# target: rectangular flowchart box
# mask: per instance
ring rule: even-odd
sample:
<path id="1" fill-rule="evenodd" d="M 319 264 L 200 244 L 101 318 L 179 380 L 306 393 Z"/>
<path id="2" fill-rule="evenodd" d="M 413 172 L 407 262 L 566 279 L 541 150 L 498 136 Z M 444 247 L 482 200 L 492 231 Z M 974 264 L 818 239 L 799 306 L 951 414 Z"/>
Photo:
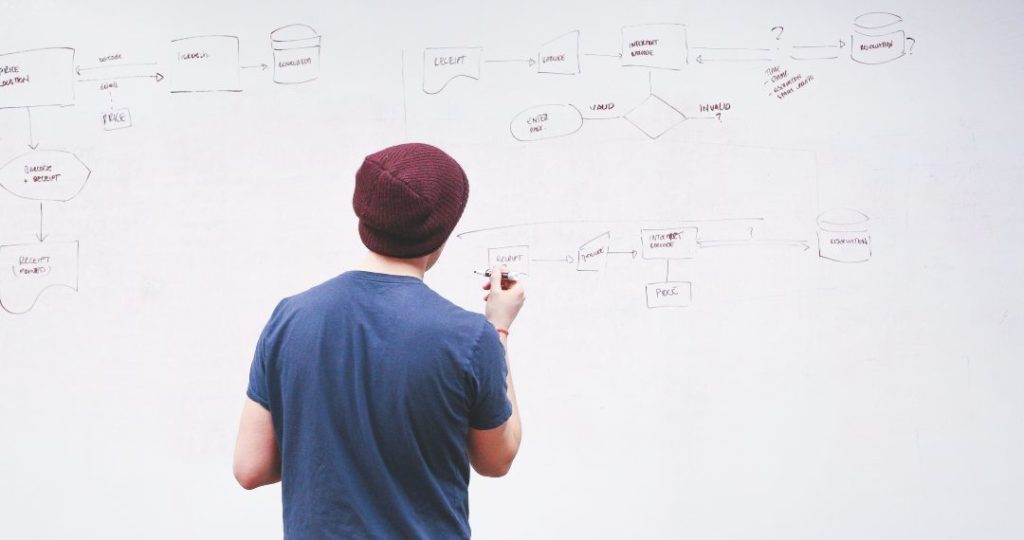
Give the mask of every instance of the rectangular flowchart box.
<path id="1" fill-rule="evenodd" d="M 509 272 L 529 274 L 529 246 L 525 245 L 515 245 L 488 249 L 488 269 L 504 264 Z"/>
<path id="2" fill-rule="evenodd" d="M 694 227 L 675 227 L 677 228 L 647 229 L 641 230 L 642 252 L 643 259 L 688 259 L 695 258 L 698 249 L 697 238 L 698 229 Z"/>
<path id="3" fill-rule="evenodd" d="M 680 281 L 667 281 L 648 284 L 646 288 L 647 308 L 688 307 L 692 301 L 692 283 Z"/>
<path id="4" fill-rule="evenodd" d="M 0 54 L 0 108 L 18 108 L 42 106 L 69 106 L 75 103 L 74 87 L 75 83 L 75 50 L 70 48 L 58 47 L 38 49 Z"/>
<path id="5" fill-rule="evenodd" d="M 196 92 L 241 92 L 239 39 L 235 36 L 219 35 L 208 35 L 176 39 L 172 41 L 174 59 L 171 68 L 171 93 Z"/>
<path id="6" fill-rule="evenodd" d="M 686 26 L 681 24 L 645 24 L 622 27 L 622 39 L 621 62 L 623 66 L 634 66 L 663 69 L 678 70 L 684 68 L 688 61 L 689 54 L 687 39 Z"/>

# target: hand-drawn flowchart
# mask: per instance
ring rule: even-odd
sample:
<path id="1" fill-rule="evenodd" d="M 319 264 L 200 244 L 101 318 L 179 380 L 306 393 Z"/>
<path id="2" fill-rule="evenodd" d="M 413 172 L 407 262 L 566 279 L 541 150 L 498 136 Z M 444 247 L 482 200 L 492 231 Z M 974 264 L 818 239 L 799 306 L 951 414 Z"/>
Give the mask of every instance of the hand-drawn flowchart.
<path id="1" fill-rule="evenodd" d="M 690 120 L 719 121 L 736 110 L 729 100 L 698 104 L 688 109 L 674 104 L 656 91 L 654 73 L 677 72 L 715 65 L 757 65 L 764 77 L 761 84 L 770 100 L 787 100 L 816 81 L 805 66 L 848 59 L 854 66 L 874 66 L 891 63 L 912 54 L 916 41 L 905 34 L 903 18 L 894 13 L 872 12 L 855 17 L 849 32 L 826 43 L 792 44 L 782 40 L 785 27 L 771 26 L 767 46 L 691 46 L 685 24 L 665 23 L 622 26 L 620 49 L 611 55 L 580 51 L 580 31 L 567 32 L 541 45 L 534 54 L 520 58 L 491 59 L 485 56 L 483 47 L 427 47 L 422 54 L 422 93 L 438 95 L 460 79 L 480 80 L 486 65 L 518 65 L 540 76 L 575 76 L 584 72 L 583 57 L 602 57 L 629 72 L 646 72 L 648 94 L 625 107 L 615 101 L 556 103 L 532 106 L 512 116 L 508 132 L 517 141 L 534 141 L 569 136 L 581 130 L 588 121 L 618 119 L 628 122 L 653 141 Z M 640 224 L 636 233 L 616 236 L 605 228 L 579 238 L 579 243 L 560 257 L 534 258 L 527 243 L 514 243 L 487 247 L 487 267 L 504 264 L 513 272 L 529 275 L 531 262 L 563 264 L 583 273 L 604 271 L 613 257 L 631 261 L 664 261 L 663 277 L 643 285 L 643 296 L 646 308 L 689 307 L 694 299 L 694 283 L 679 274 L 678 262 L 697 259 L 708 250 L 751 247 L 786 250 L 798 257 L 816 247 L 817 257 L 827 263 L 865 263 L 872 258 L 868 216 L 857 210 L 840 208 L 822 212 L 816 219 L 816 240 L 762 237 L 763 217 L 661 223 L 657 226 Z M 529 230 L 544 226 L 586 223 L 580 221 L 504 225 L 459 233 L 459 239 L 499 230 Z M 632 239 L 625 247 L 612 242 Z"/>
<path id="2" fill-rule="evenodd" d="M 49 241 L 44 228 L 44 205 L 70 202 L 85 188 L 92 175 L 90 168 L 75 154 L 67 150 L 41 148 L 33 129 L 32 110 L 42 107 L 68 107 L 76 105 L 76 93 L 80 87 L 109 94 L 109 108 L 100 112 L 97 119 L 105 132 L 132 128 L 132 116 L 130 108 L 115 105 L 114 93 L 129 79 L 150 79 L 156 88 L 169 78 L 170 94 L 244 91 L 241 72 L 249 70 L 265 71 L 272 66 L 273 82 L 282 85 L 296 85 L 318 80 L 320 68 L 321 37 L 314 28 L 303 24 L 292 24 L 272 30 L 269 41 L 273 64 L 242 65 L 238 36 L 222 35 L 191 36 L 170 40 L 172 58 L 167 77 L 158 63 L 130 61 L 120 51 L 99 56 L 96 65 L 81 66 L 76 61 L 76 49 L 69 47 L 51 47 L 0 54 L 0 110 L 22 111 L 26 126 L 28 151 L 9 160 L 0 169 L 0 187 L 13 196 L 39 204 L 39 229 L 33 242 L 7 244 L 0 241 L 0 308 L 11 314 L 24 314 L 32 309 L 43 292 L 54 287 L 65 287 L 77 291 L 79 286 L 79 244 L 77 240 Z"/>
<path id="3" fill-rule="evenodd" d="M 673 262 L 698 259 L 705 250 L 729 248 L 763 248 L 787 250 L 799 256 L 810 250 L 812 243 L 806 240 L 762 237 L 760 233 L 765 220 L 760 217 L 699 220 L 681 220 L 674 223 L 647 227 L 640 223 L 638 236 L 632 236 L 628 245 L 621 245 L 622 239 L 614 239 L 610 229 L 584 241 L 560 258 L 533 258 L 529 244 L 506 245 L 486 248 L 487 268 L 505 264 L 509 271 L 524 275 L 531 275 L 531 263 L 553 263 L 574 266 L 577 272 L 598 272 L 606 270 L 611 258 L 619 257 L 625 260 L 665 261 L 664 278 L 644 284 L 644 301 L 647 308 L 689 307 L 694 300 L 694 283 L 673 272 Z M 820 214 L 817 219 L 817 255 L 822 260 L 840 263 L 862 263 L 871 260 L 871 238 L 868 230 L 869 216 L 853 209 L 835 209 Z M 572 221 L 505 225 L 462 232 L 455 236 L 460 239 L 498 231 L 521 230 L 525 231 L 542 227 L 585 223 Z M 621 243 L 613 247 L 613 241 Z"/>
<path id="4" fill-rule="evenodd" d="M 429 95 L 438 95 L 458 79 L 481 80 L 484 64 L 525 66 L 541 76 L 571 76 L 583 73 L 581 57 L 604 57 L 629 70 L 647 70 L 648 95 L 635 104 L 624 105 L 613 101 L 545 104 L 532 106 L 514 115 L 509 125 L 511 136 L 518 141 L 532 141 L 568 136 L 582 129 L 588 120 L 624 119 L 652 140 L 657 138 L 689 120 L 722 120 L 723 115 L 735 109 L 728 100 L 699 104 L 688 109 L 671 103 L 656 93 L 652 74 L 656 71 L 679 71 L 707 64 L 765 64 L 763 83 L 772 99 L 783 100 L 802 90 L 816 80 L 807 70 L 784 66 L 790 63 L 834 62 L 847 56 L 855 65 L 877 65 L 890 63 L 913 53 L 916 40 L 906 35 L 903 19 L 897 13 L 871 12 L 855 17 L 849 32 L 827 43 L 784 45 L 782 39 L 785 29 L 781 26 L 771 27 L 770 46 L 745 47 L 693 46 L 689 44 L 686 25 L 673 23 L 642 24 L 622 27 L 620 49 L 614 54 L 580 52 L 580 31 L 574 30 L 540 45 L 535 54 L 518 58 L 488 59 L 482 47 L 433 47 L 424 49 L 422 57 L 422 91 Z"/>

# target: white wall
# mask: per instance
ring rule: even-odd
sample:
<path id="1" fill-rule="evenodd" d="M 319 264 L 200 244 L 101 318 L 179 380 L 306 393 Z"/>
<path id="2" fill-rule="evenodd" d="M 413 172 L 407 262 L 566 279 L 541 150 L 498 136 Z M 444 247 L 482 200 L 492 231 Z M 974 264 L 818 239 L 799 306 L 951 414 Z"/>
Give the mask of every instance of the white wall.
<path id="1" fill-rule="evenodd" d="M 472 479 L 471 522 L 479 538 L 1018 538 L 1024 535 L 1024 439 L 1021 350 L 1024 344 L 1021 165 L 1022 8 L 1011 2 L 776 3 L 734 2 L 413 3 L 261 2 L 33 2 L 4 2 L 0 53 L 55 47 L 74 47 L 78 76 L 63 59 L 0 55 L 0 64 L 31 66 L 33 92 L 1 88 L 0 163 L 46 149 L 71 152 L 92 171 L 80 193 L 63 203 L 38 200 L 74 179 L 17 186 L 24 164 L 16 161 L 4 186 L 30 198 L 0 190 L 0 246 L 0 298 L 13 314 L 0 310 L 1 536 L 13 538 L 272 538 L 280 536 L 279 488 L 243 492 L 230 475 L 230 461 L 251 351 L 275 302 L 350 268 L 362 254 L 350 208 L 353 175 L 363 156 L 388 144 L 415 139 L 440 145 L 462 161 L 471 178 L 472 197 L 459 232 L 504 227 L 454 238 L 427 283 L 470 309 L 481 308 L 475 270 L 487 265 L 488 248 L 528 244 L 531 259 L 573 258 L 574 263 L 532 262 L 527 307 L 513 329 L 511 351 L 525 431 L 521 455 L 505 480 Z M 721 118 L 687 120 L 653 140 L 626 119 L 587 120 L 570 136 L 521 143 L 509 132 L 513 116 L 536 105 L 616 103 L 608 117 L 628 113 L 652 93 L 687 116 L 703 116 L 698 105 L 729 102 Z M 274 65 L 270 31 L 293 22 L 311 25 L 323 38 L 316 81 L 275 85 L 275 70 L 219 64 L 209 72 L 188 72 L 172 39 L 209 34 L 237 36 L 240 66 Z M 611 251 L 641 250 L 640 229 L 698 227 L 700 245 L 685 237 L 685 260 L 672 261 L 669 278 L 692 286 L 689 306 L 649 310 L 644 285 L 665 280 L 666 261 L 612 253 L 596 272 L 576 272 L 582 244 L 607 232 Z M 689 50 L 679 71 L 620 65 L 623 25 L 683 23 Z M 870 261 L 846 264 L 819 257 L 817 215 L 841 207 L 869 215 Z M 907 54 L 886 64 L 864 65 L 850 58 L 855 17 L 879 9 L 901 15 Z M 458 78 L 436 93 L 424 93 L 424 49 L 481 46 L 479 79 Z M 551 51 L 542 44 L 579 29 L 579 74 L 543 74 L 526 60 Z M 814 81 L 780 100 L 764 72 L 775 65 Z M 128 108 L 132 127 L 106 131 L 103 113 Z M 89 79 L 134 76 L 107 92 Z M 239 92 L 171 93 L 205 84 Z M 789 57 L 809 50 L 835 60 L 796 61 Z M 70 106 L 23 108 L 44 96 Z M 645 126 L 673 117 L 660 109 Z M 38 296 L 33 287 L 64 283 Z"/>

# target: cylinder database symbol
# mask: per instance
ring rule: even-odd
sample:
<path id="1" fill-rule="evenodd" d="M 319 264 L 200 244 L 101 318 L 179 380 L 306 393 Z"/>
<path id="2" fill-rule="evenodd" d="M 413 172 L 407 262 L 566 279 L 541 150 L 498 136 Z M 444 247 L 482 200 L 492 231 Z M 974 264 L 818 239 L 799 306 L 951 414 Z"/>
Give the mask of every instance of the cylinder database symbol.
<path id="1" fill-rule="evenodd" d="M 318 79 L 320 66 L 321 37 L 312 27 L 302 24 L 294 24 L 279 28 L 270 33 L 274 55 L 274 82 L 281 84 L 298 84 L 312 81 Z"/>

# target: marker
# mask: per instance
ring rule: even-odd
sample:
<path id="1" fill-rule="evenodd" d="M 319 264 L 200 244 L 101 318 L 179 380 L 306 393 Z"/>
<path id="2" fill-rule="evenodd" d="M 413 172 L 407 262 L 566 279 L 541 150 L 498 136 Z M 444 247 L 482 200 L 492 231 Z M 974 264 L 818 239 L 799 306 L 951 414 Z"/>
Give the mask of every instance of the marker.
<path id="1" fill-rule="evenodd" d="M 528 275 L 521 272 L 502 272 L 502 279 L 509 281 L 518 281 L 522 277 Z M 484 272 L 474 271 L 474 273 L 482 276 L 490 278 L 491 276 L 491 272 L 492 271 L 488 270 Z"/>

